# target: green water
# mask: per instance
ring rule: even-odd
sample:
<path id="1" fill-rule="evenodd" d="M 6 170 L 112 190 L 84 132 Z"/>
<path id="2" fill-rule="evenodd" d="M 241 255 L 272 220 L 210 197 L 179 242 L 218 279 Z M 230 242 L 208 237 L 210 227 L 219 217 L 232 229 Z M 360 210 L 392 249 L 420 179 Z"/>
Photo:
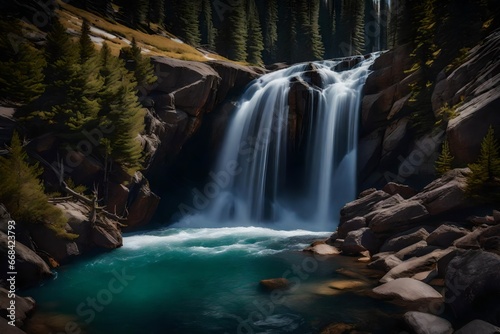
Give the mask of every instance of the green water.
<path id="1" fill-rule="evenodd" d="M 352 265 L 352 260 L 340 257 L 328 258 L 316 258 L 300 250 L 313 240 L 326 237 L 328 233 L 301 231 L 282 231 L 253 227 L 186 229 L 173 228 L 125 236 L 123 248 L 59 268 L 56 279 L 26 293 L 37 299 L 39 314 L 62 314 L 67 316 L 56 333 L 179 333 L 186 334 L 209 333 L 294 333 L 301 334 L 318 332 L 331 322 L 361 323 L 378 332 L 371 324 L 381 321 L 381 315 L 394 311 L 388 305 L 351 293 L 330 296 L 323 293 L 321 287 L 336 279 L 341 279 L 335 269 Z M 284 276 L 296 284 L 284 295 L 270 294 L 259 287 L 259 280 Z"/>

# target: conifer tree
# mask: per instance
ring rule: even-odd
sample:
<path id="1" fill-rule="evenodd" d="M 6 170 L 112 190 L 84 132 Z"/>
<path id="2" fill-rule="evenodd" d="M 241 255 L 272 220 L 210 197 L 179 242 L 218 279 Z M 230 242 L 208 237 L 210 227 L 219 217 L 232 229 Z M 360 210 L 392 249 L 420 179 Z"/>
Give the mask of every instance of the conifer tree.
<path id="1" fill-rule="evenodd" d="M 170 2 L 166 8 L 166 19 L 169 19 L 168 26 L 170 31 L 188 44 L 195 46 L 199 45 L 201 40 L 199 22 L 200 3 L 199 0 L 176 0 Z"/>
<path id="2" fill-rule="evenodd" d="M 33 165 L 29 165 L 27 155 L 23 148 L 21 141 L 17 133 L 13 134 L 8 156 L 0 156 L 0 191 L 0 202 L 4 204 L 9 212 L 15 220 L 23 224 L 34 223 L 42 223 L 46 224 L 57 232 L 62 236 L 68 236 L 64 229 L 67 220 L 59 209 L 48 202 L 48 198 L 45 194 L 43 185 L 39 178 L 43 170 L 37 164 Z"/>
<path id="3" fill-rule="evenodd" d="M 442 150 L 436 162 L 435 168 L 438 175 L 440 176 L 451 170 L 454 158 L 451 153 L 449 146 L 449 144 L 447 140 L 445 140 L 442 146 Z"/>
<path id="4" fill-rule="evenodd" d="M 96 54 L 95 50 L 94 45 L 90 37 L 90 27 L 89 22 L 85 19 L 84 18 L 82 25 L 81 31 L 81 35 L 79 39 L 80 55 L 80 62 L 83 63 L 87 61 L 91 58 Z"/>
<path id="5" fill-rule="evenodd" d="M 101 124 L 107 127 L 113 126 L 113 131 L 104 138 L 109 140 L 110 146 L 109 154 L 113 159 L 128 170 L 132 174 L 140 168 L 141 164 L 141 155 L 142 149 L 137 137 L 144 130 L 144 113 L 139 104 L 135 91 L 135 81 L 127 71 L 122 61 L 112 55 L 108 46 L 104 44 L 100 52 L 101 74 L 104 79 L 104 83 L 103 90 L 100 94 L 101 98 L 101 103 L 100 120 Z"/>
<path id="6" fill-rule="evenodd" d="M 226 12 L 223 20 L 221 29 L 219 31 L 217 48 L 218 52 L 230 59 L 237 61 L 245 61 L 247 58 L 247 51 L 246 44 L 248 35 L 247 34 L 247 23 L 245 11 L 245 1 L 236 1 L 231 10 Z"/>
<path id="7" fill-rule="evenodd" d="M 263 58 L 266 63 L 276 62 L 277 57 L 278 28 L 278 7 L 277 0 L 267 0 L 265 3 L 265 8 L 263 24 L 264 30 L 263 28 L 264 47 Z"/>
<path id="8" fill-rule="evenodd" d="M 285 61 L 289 63 L 293 63 L 297 57 L 298 50 L 299 48 L 297 43 L 298 29 L 296 2 L 298 0 L 286 0 L 278 2 L 278 6 L 280 18 L 278 25 L 278 61 Z"/>
<path id="9" fill-rule="evenodd" d="M 141 49 L 137 44 L 135 38 L 133 38 L 130 47 L 126 47 L 121 49 L 120 53 L 120 57 L 125 60 L 127 69 L 133 72 L 138 86 L 145 86 L 151 84 L 157 80 L 156 76 L 154 74 L 154 68 L 150 62 L 149 58 L 143 58 L 141 51 Z"/>
<path id="10" fill-rule="evenodd" d="M 215 50 L 216 44 L 217 29 L 214 26 L 213 19 L 212 4 L 210 0 L 202 0 L 199 20 L 200 24 L 201 44 L 205 47 L 211 50 Z"/>
<path id="11" fill-rule="evenodd" d="M 497 140 L 495 139 L 494 130 L 491 125 L 486 135 L 481 144 L 481 151 L 478 159 L 475 163 L 469 164 L 471 172 L 467 179 L 467 192 L 471 197 L 488 201 L 500 201 L 500 146 Z"/>
<path id="12" fill-rule="evenodd" d="M 264 48 L 262 32 L 258 12 L 256 7 L 255 0 L 247 0 L 247 5 L 246 9 L 247 15 L 247 30 L 248 34 L 246 48 L 248 53 L 247 58 L 247 62 L 254 64 L 262 64 L 262 52 Z"/>
<path id="13" fill-rule="evenodd" d="M 39 97 L 45 91 L 44 78 L 44 70 L 46 63 L 41 52 L 31 46 L 25 41 L 18 43 L 14 42 L 13 37 L 17 35 L 21 29 L 17 21 L 8 20 L 0 22 L 0 101 L 5 104 L 12 104 L 16 106 L 28 104 Z"/>
<path id="14" fill-rule="evenodd" d="M 165 0 L 150 0 L 149 5 L 148 22 L 155 23 L 161 25 L 163 25 L 165 16 Z"/>

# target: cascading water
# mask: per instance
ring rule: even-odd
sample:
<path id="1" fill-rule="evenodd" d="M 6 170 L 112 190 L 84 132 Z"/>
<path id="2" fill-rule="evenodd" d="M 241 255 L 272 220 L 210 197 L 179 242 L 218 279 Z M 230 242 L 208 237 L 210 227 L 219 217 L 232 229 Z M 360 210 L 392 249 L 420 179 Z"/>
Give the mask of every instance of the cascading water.
<path id="1" fill-rule="evenodd" d="M 214 221 L 235 221 L 241 224 L 266 221 L 283 221 L 298 217 L 307 218 L 312 229 L 331 228 L 341 206 L 355 197 L 356 183 L 356 157 L 358 117 L 363 86 L 369 73 L 369 68 L 378 54 L 374 54 L 351 69 L 340 72 L 333 70 L 342 61 L 325 61 L 298 65 L 262 76 L 248 87 L 228 128 L 216 169 L 221 172 L 230 169 L 233 173 L 224 192 L 214 200 L 209 214 Z M 302 176 L 298 178 L 286 171 L 290 161 L 289 136 L 290 130 L 289 97 L 291 82 L 309 82 L 309 108 L 303 128 L 306 147 L 304 155 L 305 161 Z M 321 87 L 312 84 L 310 79 L 311 65 L 321 78 Z M 290 191 L 290 185 L 301 180 L 307 185 L 298 191 Z"/>

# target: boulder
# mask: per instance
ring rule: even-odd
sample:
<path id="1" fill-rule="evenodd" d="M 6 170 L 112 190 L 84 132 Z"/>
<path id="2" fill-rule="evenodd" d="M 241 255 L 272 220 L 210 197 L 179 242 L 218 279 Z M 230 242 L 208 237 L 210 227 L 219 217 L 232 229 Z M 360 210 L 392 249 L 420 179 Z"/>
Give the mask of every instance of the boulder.
<path id="1" fill-rule="evenodd" d="M 346 237 L 349 232 L 360 229 L 366 227 L 366 219 L 363 217 L 356 217 L 344 223 L 339 225 L 338 230 L 338 238 L 344 239 Z"/>
<path id="2" fill-rule="evenodd" d="M 429 270 L 415 274 L 411 278 L 430 284 L 430 282 L 434 279 L 438 277 L 438 271 L 435 269 L 431 270 Z"/>
<path id="3" fill-rule="evenodd" d="M 290 281 L 284 278 L 274 278 L 272 279 L 268 279 L 262 280 L 259 282 L 262 287 L 270 291 L 278 289 L 286 289 L 290 288 Z"/>
<path id="4" fill-rule="evenodd" d="M 375 188 L 369 188 L 364 190 L 359 194 L 358 199 L 361 198 L 365 197 L 377 191 L 377 189 Z"/>
<path id="5" fill-rule="evenodd" d="M 371 212 L 374 205 L 381 201 L 390 197 L 390 195 L 384 192 L 379 190 L 372 193 L 366 196 L 346 204 L 341 210 L 341 222 L 345 222 L 356 217 L 364 216 Z"/>
<path id="6" fill-rule="evenodd" d="M 445 319 L 436 316 L 428 313 L 419 312 L 411 311 L 404 314 L 404 319 L 406 323 L 412 330 L 416 334 L 453 334 L 453 328 L 450 322 Z"/>
<path id="7" fill-rule="evenodd" d="M 392 237 L 384 242 L 384 243 L 380 249 L 381 252 L 387 252 L 391 251 L 393 252 L 397 252 L 407 247 L 424 240 L 430 235 L 425 228 L 416 228 L 408 231 L 403 232 Z"/>
<path id="8" fill-rule="evenodd" d="M 492 253 L 478 250 L 471 250 L 461 255 L 458 255 L 452 259 L 448 266 L 445 279 L 447 291 L 446 294 L 446 301 L 457 318 L 465 320 L 481 319 L 491 323 L 496 326 L 500 326 L 500 292 L 500 256 Z"/>
<path id="9" fill-rule="evenodd" d="M 50 278 L 53 275 L 49 267 L 40 256 L 20 242 L 16 240 L 16 270 L 17 274 L 16 281 L 17 288 L 26 288 L 37 284 L 44 279 Z M 0 280 L 5 280 L 7 277 L 8 268 L 8 236 L 2 232 L 0 232 L 0 259 L 1 263 Z"/>
<path id="10" fill-rule="evenodd" d="M 390 271 L 393 268 L 397 266 L 402 263 L 402 260 L 397 257 L 394 255 L 388 255 L 390 256 L 383 257 L 371 262 L 366 266 L 371 269 L 378 270 L 386 272 Z"/>
<path id="11" fill-rule="evenodd" d="M 340 254 L 340 252 L 337 248 L 332 246 L 325 243 L 320 243 L 306 248 L 304 251 L 307 251 L 312 252 L 318 255 L 336 255 Z"/>
<path id="12" fill-rule="evenodd" d="M 446 248 L 452 245 L 454 241 L 468 234 L 469 231 L 463 228 L 445 224 L 443 224 L 435 230 L 427 237 L 426 241 L 428 245 L 432 245 L 444 248 Z"/>
<path id="13" fill-rule="evenodd" d="M 117 222 L 107 218 L 101 218 L 96 222 L 92 228 L 91 235 L 91 239 L 94 245 L 102 248 L 109 249 L 114 249 L 122 246 L 122 234 Z"/>
<path id="14" fill-rule="evenodd" d="M 458 248 L 467 249 L 477 249 L 481 248 L 480 241 L 479 241 L 484 232 L 488 229 L 484 227 L 478 227 L 473 230 L 473 231 L 468 233 L 462 237 L 457 239 L 453 242 L 453 245 Z"/>
<path id="15" fill-rule="evenodd" d="M 458 330 L 453 333 L 455 334 L 496 334 L 500 333 L 500 328 L 482 320 L 477 319 L 470 322 Z"/>
<path id="16" fill-rule="evenodd" d="M 443 299 L 442 295 L 430 286 L 420 281 L 410 278 L 400 278 L 384 284 L 373 289 L 372 291 L 377 297 L 387 299 L 392 299 L 399 302 L 408 302 L 417 304 L 421 304 L 430 302 L 439 301 Z"/>
<path id="17" fill-rule="evenodd" d="M 493 210 L 493 216 L 494 220 L 496 223 L 500 223 L 500 211 L 497 210 Z"/>
<path id="18" fill-rule="evenodd" d="M 471 202 L 466 195 L 466 178 L 471 169 L 465 168 L 463 169 L 455 169 L 446 173 L 440 178 L 432 182 L 428 185 L 418 194 L 411 199 L 420 201 L 431 215 L 436 215 L 466 207 Z"/>
<path id="19" fill-rule="evenodd" d="M 446 250 L 437 250 L 429 254 L 422 256 L 423 257 L 412 258 L 403 262 L 390 270 L 389 272 L 380 279 L 380 282 L 383 283 L 389 282 L 396 279 L 406 277 L 410 277 L 421 272 L 428 271 L 434 269 L 438 260 L 445 255 L 454 250 L 450 248 Z"/>
<path id="20" fill-rule="evenodd" d="M 400 250 L 396 253 L 395 254 L 396 257 L 402 260 L 406 260 L 412 257 L 414 257 L 416 252 L 421 249 L 427 247 L 427 242 L 423 240 L 408 246 Z"/>
<path id="21" fill-rule="evenodd" d="M 344 254 L 360 254 L 361 252 L 368 251 L 372 254 L 377 253 L 380 246 L 380 241 L 375 235 L 370 228 L 366 227 L 361 229 L 349 232 L 346 237 L 343 244 L 341 249 Z"/>
<path id="22" fill-rule="evenodd" d="M 392 182 L 389 182 L 384 186 L 383 191 L 384 191 L 389 194 L 394 195 L 399 194 L 403 199 L 407 199 L 412 197 L 417 194 L 417 191 L 412 188 L 409 186 Z"/>
<path id="23" fill-rule="evenodd" d="M 418 201 L 408 200 L 391 207 L 377 211 L 370 223 L 369 226 L 375 233 L 381 234 L 396 233 L 409 228 L 417 222 L 422 220 L 429 216 L 427 209 Z"/>
<path id="24" fill-rule="evenodd" d="M 16 326 L 21 327 L 24 323 L 28 316 L 34 311 L 35 305 L 35 301 L 30 297 L 22 297 L 15 295 L 15 319 Z M 0 287 L 0 317 L 6 318 L 9 313 L 8 308 L 10 305 L 9 291 Z"/>

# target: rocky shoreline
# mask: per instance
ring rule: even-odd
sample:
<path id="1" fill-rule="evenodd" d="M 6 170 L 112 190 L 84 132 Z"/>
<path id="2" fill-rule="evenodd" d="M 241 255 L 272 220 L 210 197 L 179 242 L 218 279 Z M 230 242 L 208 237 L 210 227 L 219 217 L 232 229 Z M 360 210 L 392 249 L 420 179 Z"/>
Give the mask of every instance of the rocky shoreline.
<path id="1" fill-rule="evenodd" d="M 342 209 L 340 226 L 328 239 L 315 242 L 305 250 L 324 256 L 345 256 L 358 257 L 357 261 L 366 263 L 366 267 L 379 272 L 379 284 L 367 293 L 374 298 L 383 299 L 402 307 L 407 311 L 402 318 L 411 333 L 461 334 L 496 333 L 500 331 L 500 253 L 500 212 L 493 210 L 490 215 L 460 217 L 456 215 L 457 210 L 472 207 L 465 193 L 465 175 L 470 172 L 466 169 L 456 169 L 447 173 L 418 192 L 404 185 L 389 183 L 382 190 L 370 189 L 361 193 L 358 199 L 348 204 Z M 351 333 L 351 331 L 340 331 L 326 330 L 322 333 Z M 444 318 L 445 312 L 453 315 Z"/>

